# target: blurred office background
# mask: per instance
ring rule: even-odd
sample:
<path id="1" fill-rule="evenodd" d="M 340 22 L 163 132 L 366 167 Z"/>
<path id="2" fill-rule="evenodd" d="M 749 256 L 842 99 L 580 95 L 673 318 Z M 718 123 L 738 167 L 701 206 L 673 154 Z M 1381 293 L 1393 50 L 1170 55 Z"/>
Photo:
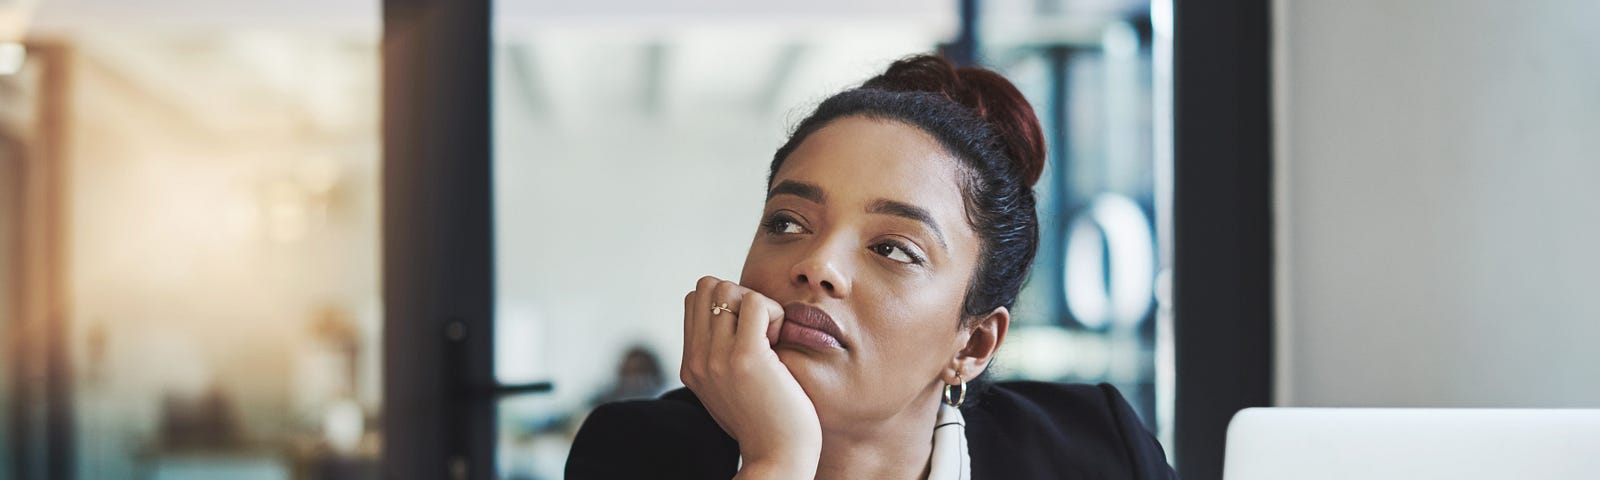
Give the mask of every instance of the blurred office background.
<path id="1" fill-rule="evenodd" d="M 1030 97 L 1046 127 L 1051 162 L 1039 184 L 1042 248 L 995 371 L 999 377 L 1117 384 L 1189 478 L 1207 478 L 1221 432 L 1198 423 L 1216 445 L 1179 441 L 1182 374 L 1221 363 L 1179 362 L 1184 346 L 1269 352 L 1252 369 L 1225 372 L 1189 398 L 1262 388 L 1261 405 L 1600 407 L 1600 307 L 1585 300 L 1600 269 L 1600 160 L 1600 33 L 1586 24 L 1600 15 L 1593 1 L 1544 0 L 1511 6 L 1479 1 L 1225 1 L 1260 15 L 1261 85 L 1263 163 L 1255 170 L 1187 153 L 1183 119 L 1213 113 L 1220 124 L 1242 115 L 1229 109 L 1176 111 L 1184 80 L 1206 72 L 1182 62 L 1185 20 L 1219 22 L 1183 2 L 1124 0 L 552 2 L 324 1 L 0 0 L 0 449 L 0 478 L 378 478 L 381 471 L 420 478 L 558 478 L 574 431 L 597 402 L 653 395 L 677 386 L 682 294 L 703 274 L 736 279 L 758 217 L 770 154 L 816 101 L 865 79 L 899 56 L 934 51 L 1004 72 Z M 392 308 L 431 259 L 408 254 L 466 233 L 408 230 L 438 202 L 485 228 L 484 319 Z M 1179 245 L 1217 212 L 1182 202 L 1187 169 L 1219 176 L 1261 174 L 1260 221 L 1247 229 L 1267 246 L 1247 251 L 1196 251 Z M 485 166 L 484 203 L 459 202 L 461 195 L 397 188 L 413 172 L 395 132 L 457 131 L 479 125 L 485 149 L 426 153 Z M 442 425 L 438 472 L 396 471 L 396 457 L 432 456 L 393 431 L 426 410 L 406 391 L 439 390 L 430 378 L 483 367 L 489 382 L 420 403 L 489 418 L 488 445 L 459 440 L 482 432 Z M 1220 327 L 1237 319 L 1175 303 L 1185 288 L 1264 312 L 1245 336 Z M 484 81 L 441 94 L 427 89 L 456 66 L 426 63 L 448 54 L 486 59 Z M 475 34 L 433 27 L 454 17 L 466 3 L 482 48 L 407 43 L 407 35 Z M 1226 268 L 1175 275 L 1179 252 L 1264 268 L 1244 281 Z M 423 337 L 477 352 L 384 349 Z M 482 119 L 425 115 L 484 98 Z M 1205 284 L 1232 282 L 1260 291 L 1238 297 Z M 476 424 L 447 414 L 418 422 Z M 1223 61 L 1205 71 L 1252 71 Z"/>
<path id="2" fill-rule="evenodd" d="M 357 2 L 126 2 L 18 0 L 0 4 L 0 219 L 0 333 L 4 339 L 0 479 L 224 478 L 360 478 L 377 468 L 379 438 L 371 426 L 381 410 L 378 337 L 382 320 L 378 247 L 379 103 L 377 91 L 379 6 Z"/>

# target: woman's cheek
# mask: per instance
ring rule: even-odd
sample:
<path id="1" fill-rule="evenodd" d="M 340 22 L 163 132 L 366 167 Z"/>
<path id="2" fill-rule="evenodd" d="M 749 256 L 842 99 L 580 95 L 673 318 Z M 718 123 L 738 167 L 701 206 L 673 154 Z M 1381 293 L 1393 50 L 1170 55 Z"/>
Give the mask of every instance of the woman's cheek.
<path id="1" fill-rule="evenodd" d="M 753 248 L 741 273 L 739 284 L 770 297 L 775 293 L 775 288 L 782 285 L 784 278 L 784 269 L 780 267 L 781 261 L 775 255 Z"/>

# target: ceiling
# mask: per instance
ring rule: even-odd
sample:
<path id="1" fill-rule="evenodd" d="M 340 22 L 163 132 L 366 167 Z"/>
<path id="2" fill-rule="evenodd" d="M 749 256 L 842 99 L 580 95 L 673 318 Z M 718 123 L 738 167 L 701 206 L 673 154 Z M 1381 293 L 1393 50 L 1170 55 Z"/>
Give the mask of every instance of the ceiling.
<path id="1" fill-rule="evenodd" d="M 495 20 L 500 27 L 553 24 L 729 24 L 880 22 L 910 23 L 940 27 L 954 27 L 957 15 L 957 0 L 818 0 L 796 1 L 762 0 L 590 0 L 586 1 L 530 0 L 504 0 L 495 3 Z M 38 3 L 30 32 L 42 34 L 66 34 L 86 30 L 169 28 L 223 29 L 250 28 L 275 29 L 314 29 L 375 33 L 381 28 L 381 1 L 373 0 L 0 0 L 0 10 L 17 9 L 28 3 Z"/>

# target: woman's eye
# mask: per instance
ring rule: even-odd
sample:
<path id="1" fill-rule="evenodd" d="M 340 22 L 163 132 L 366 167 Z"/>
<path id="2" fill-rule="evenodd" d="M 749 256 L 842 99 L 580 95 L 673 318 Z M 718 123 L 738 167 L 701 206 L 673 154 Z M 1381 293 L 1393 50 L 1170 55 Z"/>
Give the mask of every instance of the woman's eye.
<path id="1" fill-rule="evenodd" d="M 914 264 L 921 263 L 921 259 L 911 253 L 909 249 L 892 242 L 883 242 L 868 248 L 873 252 L 890 259 L 901 263 Z"/>
<path id="2" fill-rule="evenodd" d="M 804 229 L 799 223 L 788 217 L 779 215 L 772 217 L 765 223 L 764 228 L 766 232 L 773 234 L 795 234 L 804 233 Z"/>

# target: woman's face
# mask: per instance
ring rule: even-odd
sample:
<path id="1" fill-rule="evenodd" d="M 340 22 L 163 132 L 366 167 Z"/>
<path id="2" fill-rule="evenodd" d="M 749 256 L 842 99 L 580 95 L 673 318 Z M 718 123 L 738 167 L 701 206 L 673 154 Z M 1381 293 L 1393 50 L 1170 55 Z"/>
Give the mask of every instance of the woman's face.
<path id="1" fill-rule="evenodd" d="M 972 332 L 960 326 L 962 302 L 976 266 L 981 241 L 966 221 L 958 163 L 929 134 L 903 123 L 855 116 L 837 119 L 810 135 L 793 151 L 776 174 L 764 208 L 763 219 L 749 251 L 739 283 L 786 306 L 786 320 L 775 350 L 816 406 L 824 428 L 857 425 L 894 416 L 936 396 Z M 802 326 L 802 304 L 817 307 L 838 326 L 838 339 Z M 961 372 L 972 379 L 983 367 Z"/>

